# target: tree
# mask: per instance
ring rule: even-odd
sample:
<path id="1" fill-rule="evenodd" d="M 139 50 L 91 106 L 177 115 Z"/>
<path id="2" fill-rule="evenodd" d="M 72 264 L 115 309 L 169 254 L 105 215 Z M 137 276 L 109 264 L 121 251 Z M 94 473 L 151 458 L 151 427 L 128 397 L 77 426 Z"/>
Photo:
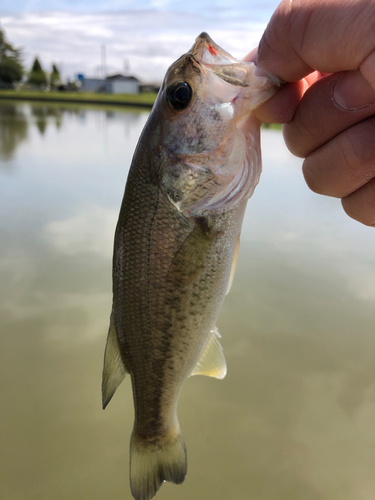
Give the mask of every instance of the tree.
<path id="1" fill-rule="evenodd" d="M 47 84 L 47 77 L 40 63 L 38 58 L 36 57 L 34 61 L 33 65 L 28 77 L 28 83 L 34 86 L 39 87 L 46 86 Z"/>
<path id="2" fill-rule="evenodd" d="M 11 44 L 7 42 L 4 31 L 0 28 L 0 84 L 11 86 L 15 83 L 21 81 L 23 74 L 23 69 L 21 61 L 21 53 L 20 49 L 14 48 Z"/>
<path id="3" fill-rule="evenodd" d="M 59 71 L 56 65 L 53 63 L 52 67 L 52 71 L 50 75 L 50 82 L 51 88 L 55 88 L 60 85 L 61 85 L 61 79 Z"/>

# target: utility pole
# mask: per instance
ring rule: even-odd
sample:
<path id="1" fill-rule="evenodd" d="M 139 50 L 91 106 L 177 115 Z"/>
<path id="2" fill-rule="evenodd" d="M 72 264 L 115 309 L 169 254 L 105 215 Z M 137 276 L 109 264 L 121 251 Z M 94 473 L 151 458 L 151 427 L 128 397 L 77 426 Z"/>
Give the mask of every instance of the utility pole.
<path id="1" fill-rule="evenodd" d="M 106 77 L 106 48 L 105 44 L 102 44 L 101 47 L 101 61 L 103 78 L 105 79 Z"/>
<path id="2" fill-rule="evenodd" d="M 124 60 L 124 71 L 126 76 L 130 75 L 129 74 L 130 68 L 129 60 L 130 59 L 126 58 Z"/>

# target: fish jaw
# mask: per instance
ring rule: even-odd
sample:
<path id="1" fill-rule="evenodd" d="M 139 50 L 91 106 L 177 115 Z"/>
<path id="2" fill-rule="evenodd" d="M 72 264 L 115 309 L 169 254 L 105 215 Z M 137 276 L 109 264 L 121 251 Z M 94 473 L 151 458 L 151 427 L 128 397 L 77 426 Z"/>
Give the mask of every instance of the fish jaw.
<path id="1" fill-rule="evenodd" d="M 238 60 L 231 55 L 214 42 L 212 38 L 206 32 L 202 32 L 196 39 L 195 42 L 189 52 L 189 53 L 193 54 L 197 61 L 208 63 L 223 64 L 229 64 L 238 62 Z"/>
<path id="2" fill-rule="evenodd" d="M 233 88 L 231 89 L 234 96 L 231 101 L 234 107 L 235 114 L 238 121 L 247 116 L 264 102 L 274 95 L 284 83 L 281 79 L 256 66 L 253 62 L 247 62 L 241 61 L 235 58 L 215 43 L 207 33 L 204 32 L 199 35 L 190 51 L 199 63 L 212 72 L 224 82 L 229 83 Z M 224 92 L 231 95 L 227 87 Z"/>

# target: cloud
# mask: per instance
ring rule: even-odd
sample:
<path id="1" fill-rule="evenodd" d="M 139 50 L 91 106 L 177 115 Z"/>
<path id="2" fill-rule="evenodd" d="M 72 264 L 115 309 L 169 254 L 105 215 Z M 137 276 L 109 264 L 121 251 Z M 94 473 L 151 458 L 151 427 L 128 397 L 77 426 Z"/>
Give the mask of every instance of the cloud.
<path id="1" fill-rule="evenodd" d="M 64 77 L 72 78 L 76 73 L 83 73 L 87 76 L 99 76 L 102 70 L 101 61 L 101 45 L 105 43 L 107 73 L 121 72 L 124 68 L 124 59 L 129 60 L 131 73 L 146 81 L 160 81 L 169 65 L 191 47 L 197 35 L 202 31 L 208 31 L 217 43 L 237 57 L 242 57 L 258 43 L 266 23 L 249 21 L 234 10 L 230 16 L 219 9 L 205 14 L 199 9 L 194 13 L 165 11 L 154 9 L 113 11 L 109 12 L 82 13 L 59 11 L 12 13 L 2 14 L 1 24 L 12 44 L 23 47 L 25 67 L 30 68 L 34 57 L 38 54 L 45 69 L 49 72 L 53 61 L 58 64 Z"/>

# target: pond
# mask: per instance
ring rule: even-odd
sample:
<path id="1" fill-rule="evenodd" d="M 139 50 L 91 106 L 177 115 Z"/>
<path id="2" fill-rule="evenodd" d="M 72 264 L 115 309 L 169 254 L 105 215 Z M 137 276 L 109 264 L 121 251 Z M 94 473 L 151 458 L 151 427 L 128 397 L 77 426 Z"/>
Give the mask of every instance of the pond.
<path id="1" fill-rule="evenodd" d="M 373 500 L 375 482 L 375 231 L 347 218 L 338 200 L 318 196 L 308 190 L 301 175 L 301 162 L 288 152 L 279 131 L 263 130 L 263 175 L 246 212 L 235 281 L 222 310 L 218 323 L 229 371 L 224 381 L 194 376 L 183 386 L 178 415 L 188 450 L 188 476 L 181 487 L 166 483 L 157 494 L 157 500 Z M 130 161 L 138 138 L 147 118 L 147 112 L 122 108 L 106 108 L 71 105 L 0 102 L 0 438 L 1 500 L 131 499 L 128 475 L 128 449 L 134 414 L 129 376 L 104 412 L 101 408 L 101 370 L 111 304 L 111 264 L 113 235 Z"/>

